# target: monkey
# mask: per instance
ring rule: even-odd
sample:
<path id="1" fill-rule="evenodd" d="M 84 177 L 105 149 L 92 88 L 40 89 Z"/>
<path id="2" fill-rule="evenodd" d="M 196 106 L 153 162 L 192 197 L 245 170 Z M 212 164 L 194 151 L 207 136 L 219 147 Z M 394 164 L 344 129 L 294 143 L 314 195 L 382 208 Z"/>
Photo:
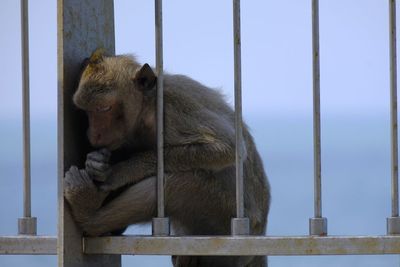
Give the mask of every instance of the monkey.
<path id="1" fill-rule="evenodd" d="M 109 56 L 98 50 L 92 54 L 82 72 L 77 89 L 73 96 L 74 105 L 87 114 L 88 124 L 87 137 L 94 150 L 88 153 L 84 167 L 71 166 L 64 177 L 64 196 L 70 207 L 75 220 L 87 236 L 99 236 L 111 233 L 122 233 L 126 227 L 132 224 L 149 222 L 156 214 L 157 135 L 156 118 L 157 75 L 148 64 L 141 64 L 131 55 Z M 183 75 L 165 74 L 163 81 L 164 93 L 164 126 L 165 192 L 166 213 L 171 222 L 171 230 L 174 235 L 230 235 L 231 217 L 236 217 L 235 184 L 235 139 L 234 112 L 220 92 Z M 261 158 L 246 124 L 243 124 L 243 152 L 244 201 L 245 215 L 250 219 L 250 235 L 265 235 L 270 202 L 270 188 Z M 172 256 L 173 266 L 267 266 L 266 256 Z"/>

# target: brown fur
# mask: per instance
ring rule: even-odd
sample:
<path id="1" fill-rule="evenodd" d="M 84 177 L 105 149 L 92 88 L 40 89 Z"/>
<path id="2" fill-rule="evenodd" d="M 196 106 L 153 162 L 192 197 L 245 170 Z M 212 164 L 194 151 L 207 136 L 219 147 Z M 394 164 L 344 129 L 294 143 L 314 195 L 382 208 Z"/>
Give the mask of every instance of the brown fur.
<path id="1" fill-rule="evenodd" d="M 75 167 L 66 173 L 65 196 L 70 205 L 75 218 L 87 235 L 96 236 L 126 228 L 129 224 L 148 222 L 156 215 L 156 150 L 155 117 L 156 103 L 155 76 L 148 64 L 141 66 L 133 57 L 127 56 L 105 57 L 97 54 L 83 72 L 77 91 L 74 96 L 74 103 L 89 114 L 89 138 L 92 144 L 103 149 L 88 154 L 86 169 L 79 170 Z M 171 219 L 173 232 L 178 235 L 230 235 L 230 219 L 235 216 L 235 146 L 234 113 L 224 100 L 221 94 L 185 76 L 179 75 L 164 75 L 165 137 L 166 213 Z M 265 235 L 267 214 L 269 209 L 270 195 L 269 187 L 260 157 L 250 134 L 244 124 L 244 148 L 247 153 L 244 161 L 245 201 L 245 215 L 250 219 L 252 235 Z M 174 266 L 265 266 L 265 257 L 179 257 L 174 257 Z M 81 205 L 85 200 L 91 204 Z"/>

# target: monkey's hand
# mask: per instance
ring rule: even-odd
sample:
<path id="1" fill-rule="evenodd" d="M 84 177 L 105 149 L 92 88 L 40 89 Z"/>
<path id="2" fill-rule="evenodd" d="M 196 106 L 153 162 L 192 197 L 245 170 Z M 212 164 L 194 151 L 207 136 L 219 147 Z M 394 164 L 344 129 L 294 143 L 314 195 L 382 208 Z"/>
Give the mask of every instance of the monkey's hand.
<path id="1" fill-rule="evenodd" d="M 64 196 L 67 201 L 70 205 L 75 219 L 78 223 L 82 223 L 86 221 L 91 218 L 96 211 L 100 208 L 107 194 L 98 190 L 98 189 L 89 176 L 85 169 L 79 170 L 76 166 L 72 166 L 65 174 L 64 183 Z"/>
<path id="2" fill-rule="evenodd" d="M 91 178 L 95 180 L 100 182 L 104 182 L 110 174 L 111 170 L 110 168 L 109 161 L 111 154 L 111 152 L 107 149 L 103 148 L 103 149 L 91 152 L 87 154 L 87 156 L 85 164 L 85 169 Z"/>

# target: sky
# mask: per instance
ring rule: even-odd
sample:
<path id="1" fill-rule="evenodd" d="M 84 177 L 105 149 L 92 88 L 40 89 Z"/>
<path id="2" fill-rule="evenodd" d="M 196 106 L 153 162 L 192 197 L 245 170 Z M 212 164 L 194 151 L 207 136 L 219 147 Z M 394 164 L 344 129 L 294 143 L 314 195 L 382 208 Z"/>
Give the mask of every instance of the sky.
<path id="1" fill-rule="evenodd" d="M 242 1 L 242 47 L 243 103 L 244 114 L 259 114 L 265 116 L 279 116 L 283 114 L 311 114 L 312 110 L 311 4 L 310 0 L 259 1 Z M 338 0 L 334 1 L 320 1 L 321 93 L 321 114 L 388 114 L 389 94 L 388 7 L 387 1 L 375 0 Z M 231 1 L 184 1 L 172 0 L 164 2 L 164 59 L 165 71 L 187 75 L 211 87 L 219 88 L 226 94 L 229 101 L 233 104 L 233 68 L 232 13 Z M 55 117 L 57 90 L 57 44 L 56 1 L 44 0 L 32 2 L 29 7 L 30 39 L 30 63 L 31 111 L 33 117 Z M 19 1 L 3 0 L 0 11 L 0 22 L 2 61 L 0 65 L 0 117 L 19 117 L 21 112 L 21 70 Z M 155 64 L 153 1 L 115 0 L 115 20 L 116 50 L 118 54 L 134 53 L 142 63 Z"/>

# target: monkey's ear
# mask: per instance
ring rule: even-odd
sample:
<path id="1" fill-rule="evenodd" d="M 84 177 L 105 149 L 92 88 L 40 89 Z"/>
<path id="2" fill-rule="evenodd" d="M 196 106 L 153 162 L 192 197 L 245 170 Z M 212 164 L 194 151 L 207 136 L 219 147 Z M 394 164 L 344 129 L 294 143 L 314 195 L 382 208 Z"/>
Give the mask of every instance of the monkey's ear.
<path id="1" fill-rule="evenodd" d="M 88 64 L 97 64 L 103 61 L 105 56 L 106 52 L 104 48 L 97 48 L 92 54 L 89 59 L 88 62 Z"/>
<path id="2" fill-rule="evenodd" d="M 153 89 L 156 83 L 156 79 L 157 79 L 155 74 L 149 65 L 146 63 L 137 71 L 133 80 L 137 88 L 143 91 L 147 91 Z"/>

